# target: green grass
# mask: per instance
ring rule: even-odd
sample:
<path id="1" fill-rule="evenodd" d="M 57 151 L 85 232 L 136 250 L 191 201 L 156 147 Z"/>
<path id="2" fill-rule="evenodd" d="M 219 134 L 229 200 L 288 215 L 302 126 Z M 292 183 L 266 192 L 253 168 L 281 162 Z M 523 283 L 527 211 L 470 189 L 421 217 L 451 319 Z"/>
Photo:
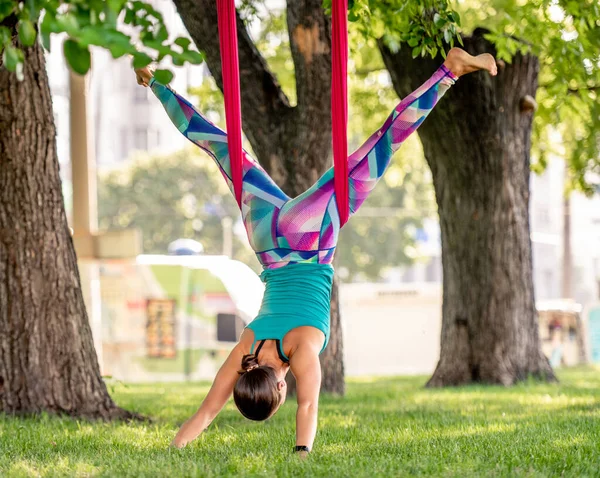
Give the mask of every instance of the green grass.
<path id="1" fill-rule="evenodd" d="M 19 419 L 0 416 L 0 476 L 174 476 L 365 476 L 525 476 L 530 477 L 555 476 L 600 477 L 600 368 L 579 368 L 559 371 L 561 383 L 557 385 L 525 383 L 512 388 L 474 386 L 437 390 L 423 389 L 425 377 L 349 380 L 347 398 L 322 397 L 320 409 L 320 427 L 314 451 L 304 463 L 290 453 L 294 442 L 294 405 L 290 400 L 273 419 L 261 424 L 245 421 L 230 404 L 202 437 L 185 450 L 167 448 L 179 424 L 193 412 L 208 389 L 208 384 L 188 384 L 116 385 L 113 394 L 120 405 L 156 418 L 153 424 L 118 424 L 90 423 L 45 416 L 35 419 Z"/>

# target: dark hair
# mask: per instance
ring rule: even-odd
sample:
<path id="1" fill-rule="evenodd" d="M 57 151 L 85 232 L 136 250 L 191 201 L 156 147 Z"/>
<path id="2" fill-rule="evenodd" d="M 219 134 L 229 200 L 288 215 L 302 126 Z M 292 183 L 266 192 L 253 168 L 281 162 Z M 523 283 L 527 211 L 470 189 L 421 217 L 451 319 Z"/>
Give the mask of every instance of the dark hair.
<path id="1" fill-rule="evenodd" d="M 280 397 L 277 385 L 278 381 L 273 368 L 268 366 L 260 366 L 258 362 L 257 357 L 253 354 L 243 355 L 242 362 L 242 370 L 234 388 L 234 401 L 237 407 L 244 417 L 257 421 L 261 421 L 269 418 L 280 404 Z"/>

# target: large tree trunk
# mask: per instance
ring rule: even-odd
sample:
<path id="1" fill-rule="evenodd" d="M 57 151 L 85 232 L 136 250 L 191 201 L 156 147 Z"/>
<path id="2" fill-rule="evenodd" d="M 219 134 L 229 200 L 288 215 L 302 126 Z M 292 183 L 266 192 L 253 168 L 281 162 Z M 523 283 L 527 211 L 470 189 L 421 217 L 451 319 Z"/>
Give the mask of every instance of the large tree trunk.
<path id="1" fill-rule="evenodd" d="M 534 298 L 529 216 L 530 149 L 533 107 L 527 96 L 535 97 L 539 65 L 537 57 L 516 55 L 511 64 L 500 67 L 496 79 L 481 71 L 461 78 L 441 101 L 419 130 L 427 161 L 432 171 L 441 227 L 443 263 L 443 315 L 440 359 L 428 386 L 441 386 L 480 382 L 509 385 L 533 376 L 555 381 L 551 367 L 541 350 Z M 397 93 L 403 97 L 420 85 L 443 60 L 412 60 L 409 49 L 405 48 L 394 54 L 381 43 L 380 48 Z M 491 44 L 483 39 L 484 30 L 476 30 L 473 37 L 465 39 L 465 49 L 472 54 L 495 53 Z"/>
<path id="2" fill-rule="evenodd" d="M 131 414 L 115 406 L 101 377 L 82 294 L 75 253 L 65 214 L 60 180 L 51 100 L 42 47 L 37 44 L 25 50 L 24 80 L 19 82 L 15 74 L 9 72 L 0 65 L 0 412 L 25 414 L 43 411 L 92 418 L 129 418 Z"/>
<path id="3" fill-rule="evenodd" d="M 287 4 L 287 17 L 291 49 L 296 72 L 297 106 L 292 107 L 249 36 L 243 23 L 238 17 L 240 76 L 244 133 L 248 138 L 258 159 L 268 173 L 289 196 L 295 197 L 310 187 L 331 165 L 331 125 L 330 110 L 331 52 L 330 19 L 324 15 L 321 0 L 289 0 Z M 174 0 L 183 21 L 199 49 L 204 52 L 207 64 L 218 85 L 222 90 L 222 74 L 219 49 L 216 4 L 215 0 Z M 344 392 L 343 349 L 337 295 L 337 281 L 332 292 L 330 344 L 321 356 L 323 375 L 323 390 L 340 394 Z M 295 389 L 292 382 L 289 390 Z"/>

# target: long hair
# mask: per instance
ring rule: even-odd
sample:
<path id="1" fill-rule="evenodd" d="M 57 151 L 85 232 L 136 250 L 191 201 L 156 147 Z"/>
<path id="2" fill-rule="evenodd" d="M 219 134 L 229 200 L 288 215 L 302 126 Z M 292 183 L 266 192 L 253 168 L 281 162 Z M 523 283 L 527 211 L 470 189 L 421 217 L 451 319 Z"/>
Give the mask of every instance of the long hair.
<path id="1" fill-rule="evenodd" d="M 270 417 L 279 405 L 281 400 L 278 388 L 278 381 L 273 367 L 259 365 L 257 358 L 254 354 L 247 354 L 242 359 L 242 369 L 234 388 L 234 401 L 237 407 L 243 416 L 251 420 L 260 421 L 264 420 Z"/>

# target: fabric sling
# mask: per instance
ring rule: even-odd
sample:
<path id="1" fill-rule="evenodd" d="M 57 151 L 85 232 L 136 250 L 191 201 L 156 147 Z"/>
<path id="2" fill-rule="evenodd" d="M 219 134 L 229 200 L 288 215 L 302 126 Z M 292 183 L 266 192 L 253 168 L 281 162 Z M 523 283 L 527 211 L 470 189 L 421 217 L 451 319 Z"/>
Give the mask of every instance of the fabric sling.
<path id="1" fill-rule="evenodd" d="M 348 11 L 347 0 L 332 0 L 332 39 L 331 112 L 333 149 L 335 180 L 334 187 L 340 219 L 340 227 L 346 223 L 349 217 L 347 142 L 347 124 L 348 118 L 347 95 L 347 73 L 348 51 L 347 17 Z M 222 66 L 223 88 L 232 179 L 235 198 L 241 209 L 242 197 L 243 167 L 241 101 L 235 0 L 217 0 L 218 25 Z"/>

